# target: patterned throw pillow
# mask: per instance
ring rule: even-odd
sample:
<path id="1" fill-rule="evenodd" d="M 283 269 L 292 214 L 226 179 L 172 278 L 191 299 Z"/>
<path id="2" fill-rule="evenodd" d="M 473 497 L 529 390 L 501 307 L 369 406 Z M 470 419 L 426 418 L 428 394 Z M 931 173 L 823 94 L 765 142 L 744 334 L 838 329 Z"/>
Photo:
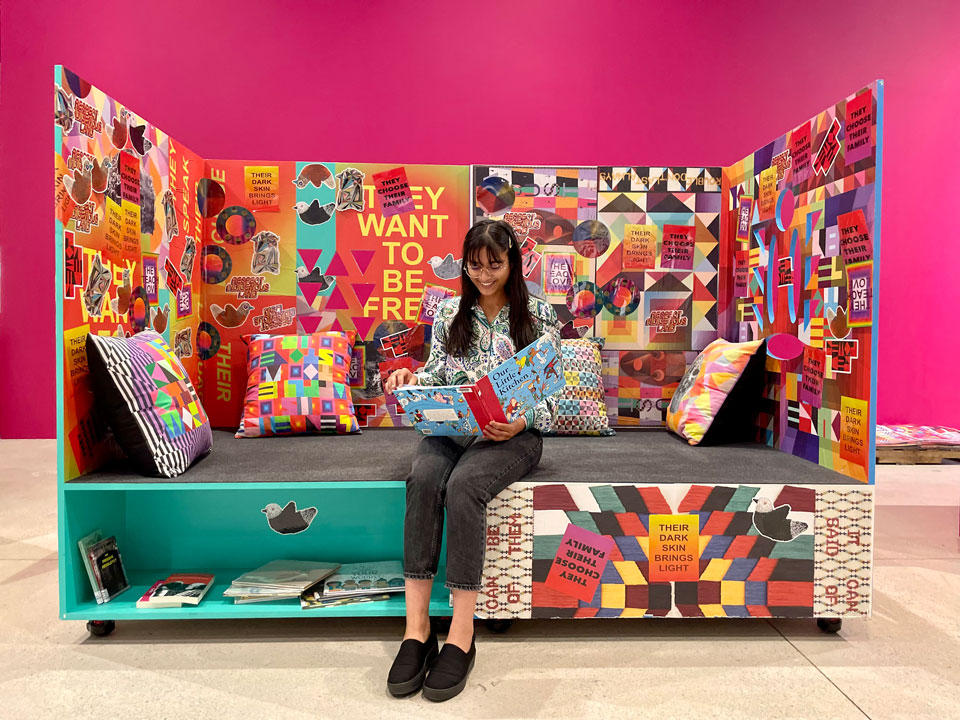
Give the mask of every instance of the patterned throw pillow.
<path id="1" fill-rule="evenodd" d="M 550 435 L 612 435 L 616 433 L 610 428 L 605 403 L 600 350 L 603 346 L 603 338 L 561 339 L 561 353 L 566 385 L 559 396 L 557 412 Z"/>
<path id="2" fill-rule="evenodd" d="M 764 340 L 739 343 L 718 339 L 710 343 L 698 356 L 684 375 L 668 407 L 667 418 L 668 429 L 686 439 L 690 445 L 745 441 L 751 439 L 754 433 L 753 421 L 762 393 L 764 365 L 766 354 L 762 348 Z"/>
<path id="3" fill-rule="evenodd" d="M 97 400 L 121 447 L 145 476 L 174 477 L 182 473 L 198 458 L 209 452 L 212 446 L 212 434 L 209 421 L 198 396 L 183 367 L 161 335 L 152 331 L 145 331 L 128 338 L 88 335 L 86 343 L 88 363 Z"/>
<path id="4" fill-rule="evenodd" d="M 359 427 L 347 380 L 355 332 L 324 332 L 307 335 L 254 335 L 249 338 L 246 393 L 242 420 L 236 438 L 317 433 L 331 433 L 344 434 L 358 432 Z"/>

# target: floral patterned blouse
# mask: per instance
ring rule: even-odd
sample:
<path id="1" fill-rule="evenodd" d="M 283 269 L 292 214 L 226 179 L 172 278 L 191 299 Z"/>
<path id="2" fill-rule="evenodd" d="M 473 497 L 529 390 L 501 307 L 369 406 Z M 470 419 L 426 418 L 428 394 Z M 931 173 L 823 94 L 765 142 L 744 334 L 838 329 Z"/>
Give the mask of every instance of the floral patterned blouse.
<path id="1" fill-rule="evenodd" d="M 509 317 L 510 307 L 508 303 L 502 308 L 491 325 L 479 305 L 473 305 L 473 329 L 475 340 L 470 352 L 460 359 L 447 353 L 445 347 L 452 321 L 458 311 L 461 297 L 453 297 L 438 304 L 434 319 L 432 344 L 426 364 L 415 373 L 419 385 L 461 385 L 473 383 L 517 352 L 510 334 Z M 557 357 L 561 359 L 560 328 L 555 311 L 547 302 L 531 296 L 528 303 L 535 336 L 548 335 L 552 340 Z M 527 427 L 545 432 L 551 429 L 557 406 L 557 395 L 545 399 L 525 412 Z"/>

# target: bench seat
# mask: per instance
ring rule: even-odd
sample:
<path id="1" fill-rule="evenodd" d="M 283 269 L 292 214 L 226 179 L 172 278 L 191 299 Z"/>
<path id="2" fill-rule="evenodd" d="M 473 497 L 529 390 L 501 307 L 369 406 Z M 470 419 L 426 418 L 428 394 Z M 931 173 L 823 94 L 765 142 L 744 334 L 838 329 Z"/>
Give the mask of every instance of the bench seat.
<path id="1" fill-rule="evenodd" d="M 524 482 L 547 483 L 570 483 L 581 482 L 665 484 L 772 484 L 839 485 L 852 483 L 846 476 L 761 444 L 742 444 L 712 447 L 692 447 L 667 431 L 622 430 L 610 437 L 546 437 L 540 466 Z M 198 483 L 385 481 L 404 482 L 420 436 L 413 429 L 368 429 L 358 436 L 307 436 L 237 439 L 228 431 L 214 431 L 213 451 L 177 478 L 149 478 L 134 474 L 122 463 L 73 480 L 78 483 L 156 483 L 161 482 Z"/>

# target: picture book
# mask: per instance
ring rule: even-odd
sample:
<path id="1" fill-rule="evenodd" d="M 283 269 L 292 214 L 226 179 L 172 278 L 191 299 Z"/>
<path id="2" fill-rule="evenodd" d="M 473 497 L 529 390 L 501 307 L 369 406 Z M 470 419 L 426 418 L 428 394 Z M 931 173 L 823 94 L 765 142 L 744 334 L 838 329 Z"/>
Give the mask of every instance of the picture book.
<path id="1" fill-rule="evenodd" d="M 394 391 L 398 402 L 422 435 L 479 435 L 490 420 L 505 423 L 513 422 L 529 408 L 562 389 L 565 384 L 561 361 L 549 337 L 545 335 L 516 353 L 473 384 L 457 386 L 403 386 Z"/>
<path id="2" fill-rule="evenodd" d="M 250 588 L 260 588 L 296 591 L 295 596 L 307 588 L 337 571 L 340 567 L 339 563 L 292 560 L 277 560 L 246 573 L 235 579 L 224 595 L 246 595 L 255 593 L 249 592 Z"/>
<path id="3" fill-rule="evenodd" d="M 404 580 L 401 561 L 383 561 L 381 562 L 369 562 L 343 565 L 338 572 L 327 579 L 324 583 L 322 597 L 326 599 L 404 592 Z"/>
<path id="4" fill-rule="evenodd" d="M 214 575 L 208 574 L 173 574 L 162 580 L 157 581 L 136 603 L 136 608 L 176 607 L 180 607 L 185 604 L 197 606 L 212 586 L 214 581 Z"/>

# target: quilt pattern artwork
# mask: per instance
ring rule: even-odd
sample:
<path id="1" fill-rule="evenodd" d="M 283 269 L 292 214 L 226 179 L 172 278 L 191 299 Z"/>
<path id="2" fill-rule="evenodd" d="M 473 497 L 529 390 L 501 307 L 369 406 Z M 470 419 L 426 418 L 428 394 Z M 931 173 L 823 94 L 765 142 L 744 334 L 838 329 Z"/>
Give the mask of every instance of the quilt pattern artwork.
<path id="1" fill-rule="evenodd" d="M 768 338 L 769 373 L 765 407 L 758 420 L 758 440 L 864 482 L 872 482 L 874 448 L 877 266 L 879 201 L 877 170 L 882 120 L 882 83 L 875 81 L 724 170 L 724 251 L 732 260 L 733 269 L 721 290 L 721 328 L 736 340 Z"/>
<path id="2" fill-rule="evenodd" d="M 718 337 L 718 279 L 726 270 L 720 250 L 721 169 L 717 167 L 599 167 L 598 219 L 609 229 L 610 245 L 597 261 L 597 284 L 609 298 L 618 292 L 622 300 L 606 303 L 597 315 L 594 332 L 606 339 L 605 352 L 620 369 L 607 385 L 608 407 L 615 405 L 618 425 L 663 425 L 667 406 L 687 366 L 707 344 Z"/>
<path id="3" fill-rule="evenodd" d="M 524 269 L 531 292 L 541 293 L 554 306 L 566 337 L 596 336 L 605 338 L 604 358 L 619 367 L 605 376 L 606 406 L 613 425 L 662 425 L 667 404 L 689 361 L 717 335 L 717 288 L 722 256 L 720 249 L 721 168 L 615 167 L 585 168 L 532 168 L 473 166 L 475 221 L 485 218 L 505 219 L 515 227 L 525 255 Z"/>
<path id="4" fill-rule="evenodd" d="M 502 510 L 488 511 L 488 526 L 493 528 L 484 577 L 492 592 L 478 601 L 478 610 L 489 601 L 485 616 L 550 618 L 597 617 L 838 617 L 870 614 L 870 529 L 872 525 L 872 490 L 844 486 L 823 488 L 782 485 L 747 486 L 543 484 L 519 483 L 509 488 L 511 511 L 507 523 L 516 528 L 516 555 L 511 560 Z M 587 597 L 552 584 L 550 575 L 560 563 L 594 584 Z M 599 554 L 583 543 L 564 542 L 573 526 L 611 547 L 607 563 L 595 563 Z M 530 596 L 530 615 L 525 615 L 525 603 L 504 603 L 504 574 L 495 563 L 517 569 L 509 579 L 509 590 L 515 598 Z M 532 564 L 530 576 L 523 575 L 524 549 L 532 536 Z M 532 504 L 511 500 L 521 492 L 532 492 Z"/>

